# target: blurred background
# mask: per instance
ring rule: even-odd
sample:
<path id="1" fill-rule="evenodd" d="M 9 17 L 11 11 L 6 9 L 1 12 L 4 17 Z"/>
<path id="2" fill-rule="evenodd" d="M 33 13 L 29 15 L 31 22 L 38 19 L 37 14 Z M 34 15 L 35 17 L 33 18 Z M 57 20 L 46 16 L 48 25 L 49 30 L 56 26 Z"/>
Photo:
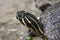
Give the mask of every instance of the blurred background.
<path id="1" fill-rule="evenodd" d="M 60 2 L 60 0 L 0 0 L 0 40 L 23 40 L 28 37 L 29 32 L 28 34 L 28 28 L 27 28 L 20 23 L 16 18 L 16 12 L 22 10 L 24 10 L 31 13 L 37 17 L 38 18 L 41 16 L 39 15 L 43 12 L 38 8 L 42 5 L 48 3 L 51 5 L 55 5 L 53 4 Z M 34 40 L 40 40 L 40 38 L 34 38 Z"/>

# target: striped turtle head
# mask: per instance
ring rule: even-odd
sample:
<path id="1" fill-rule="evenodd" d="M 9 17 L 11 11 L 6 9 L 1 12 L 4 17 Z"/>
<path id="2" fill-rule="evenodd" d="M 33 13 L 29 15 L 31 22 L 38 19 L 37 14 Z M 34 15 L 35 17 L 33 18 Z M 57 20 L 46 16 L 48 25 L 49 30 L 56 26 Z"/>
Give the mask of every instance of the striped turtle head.
<path id="1" fill-rule="evenodd" d="M 18 11 L 16 17 L 23 25 L 29 28 L 29 31 L 30 29 L 32 33 L 36 35 L 42 37 L 40 38 L 44 38 L 43 29 L 43 28 L 38 19 L 32 14 L 28 12 L 22 11 Z"/>

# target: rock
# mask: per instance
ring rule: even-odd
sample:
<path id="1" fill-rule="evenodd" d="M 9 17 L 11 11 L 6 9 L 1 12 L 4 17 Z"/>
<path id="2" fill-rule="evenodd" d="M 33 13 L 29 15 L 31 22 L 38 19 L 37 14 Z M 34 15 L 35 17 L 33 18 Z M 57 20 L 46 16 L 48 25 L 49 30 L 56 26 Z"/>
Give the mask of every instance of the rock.
<path id="1" fill-rule="evenodd" d="M 0 40 L 17 40 L 18 39 L 19 40 L 21 35 L 20 34 L 22 32 L 25 33 L 25 35 L 22 35 L 23 39 L 20 40 L 24 40 L 25 36 L 28 36 L 28 33 L 27 33 L 28 29 L 24 27 L 19 21 L 17 21 L 17 19 L 15 18 L 16 17 L 16 12 L 21 10 L 25 10 L 30 12 L 33 13 L 35 16 L 39 18 L 38 15 L 39 14 L 40 17 L 41 10 L 37 9 L 35 6 L 35 3 L 34 0 L 0 0 Z M 19 37 L 18 35 L 20 35 Z M 16 36 L 17 33 L 17 36 Z M 34 13 L 36 13 L 34 14 Z M 35 14 L 36 14 L 36 15 Z M 36 16 L 37 15 L 37 16 Z"/>
<path id="2" fill-rule="evenodd" d="M 60 30 L 60 3 L 58 3 L 46 9 L 41 15 L 41 19 L 40 19 L 43 25 L 43 28 L 45 36 L 49 39 L 47 40 L 60 40 L 60 32 L 59 34 Z"/>

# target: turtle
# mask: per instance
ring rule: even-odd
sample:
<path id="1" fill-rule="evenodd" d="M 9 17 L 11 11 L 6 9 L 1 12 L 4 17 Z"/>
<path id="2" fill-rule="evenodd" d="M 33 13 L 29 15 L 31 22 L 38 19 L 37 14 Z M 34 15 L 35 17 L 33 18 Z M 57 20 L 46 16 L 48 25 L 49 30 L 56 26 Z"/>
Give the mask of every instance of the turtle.
<path id="1" fill-rule="evenodd" d="M 60 2 L 55 4 L 54 5 L 49 7 L 45 9 L 44 10 L 41 14 L 40 17 L 39 21 L 33 14 L 32 14 L 23 10 L 17 12 L 16 17 L 23 25 L 29 28 L 29 33 L 32 33 L 28 36 L 32 36 L 33 37 L 34 36 L 38 36 L 44 40 L 60 40 L 60 26 L 59 28 L 60 24 Z M 32 34 L 33 34 L 34 35 L 32 35 Z"/>

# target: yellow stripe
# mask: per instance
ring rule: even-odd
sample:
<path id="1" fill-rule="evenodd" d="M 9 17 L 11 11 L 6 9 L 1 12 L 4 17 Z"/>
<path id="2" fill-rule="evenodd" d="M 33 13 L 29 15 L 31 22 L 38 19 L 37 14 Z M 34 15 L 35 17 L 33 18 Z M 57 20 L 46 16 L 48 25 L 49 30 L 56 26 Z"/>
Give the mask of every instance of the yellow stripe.
<path id="1" fill-rule="evenodd" d="M 38 35 L 38 32 L 36 28 L 35 29 L 34 25 L 31 24 L 32 26 L 35 30 Z"/>
<path id="2" fill-rule="evenodd" d="M 26 27 L 26 22 L 25 24 L 23 17 L 22 20 L 22 21 L 25 25 Z"/>
<path id="3" fill-rule="evenodd" d="M 35 25 L 32 25 L 28 18 L 25 16 L 25 17 L 27 20 L 32 26 L 36 31 L 35 34 L 38 33 L 38 32 L 34 26 Z M 32 30 L 34 31 L 33 28 Z"/>
<path id="4" fill-rule="evenodd" d="M 36 29 L 34 28 L 36 31 L 36 32 L 31 28 L 28 29 L 32 29 L 30 30 L 36 34 L 37 33 L 38 33 Z M 22 21 L 25 25 L 27 28 L 27 25 L 24 20 L 24 18 L 22 18 Z M 25 16 L 26 19 L 29 19 L 27 17 Z M 30 24 L 33 26 L 31 23 Z M 28 21 L 30 20 L 26 20 Z"/>
<path id="5" fill-rule="evenodd" d="M 34 22 L 38 25 L 38 28 L 42 34 L 43 34 L 42 30 L 41 30 L 39 25 L 38 24 L 34 19 L 30 17 Z"/>
<path id="6" fill-rule="evenodd" d="M 34 31 L 35 35 L 36 33 L 39 34 L 41 37 L 42 35 L 41 36 L 40 34 L 36 28 L 35 29 L 34 25 L 32 25 L 28 18 L 25 16 L 26 20 L 30 23 L 35 30 L 33 30 L 31 27 L 32 31 L 31 29 L 32 33 Z M 43 33 L 40 28 L 38 24 L 34 19 L 29 16 L 38 26 L 38 28 L 42 34 L 43 34 Z M 27 25 L 24 20 L 24 18 L 22 18 L 22 21 L 25 25 L 26 27 Z M 35 33 L 35 31 L 36 31 L 36 32 Z"/>
<path id="7" fill-rule="evenodd" d="M 27 17 L 25 15 L 26 20 L 30 23 L 31 23 Z"/>

